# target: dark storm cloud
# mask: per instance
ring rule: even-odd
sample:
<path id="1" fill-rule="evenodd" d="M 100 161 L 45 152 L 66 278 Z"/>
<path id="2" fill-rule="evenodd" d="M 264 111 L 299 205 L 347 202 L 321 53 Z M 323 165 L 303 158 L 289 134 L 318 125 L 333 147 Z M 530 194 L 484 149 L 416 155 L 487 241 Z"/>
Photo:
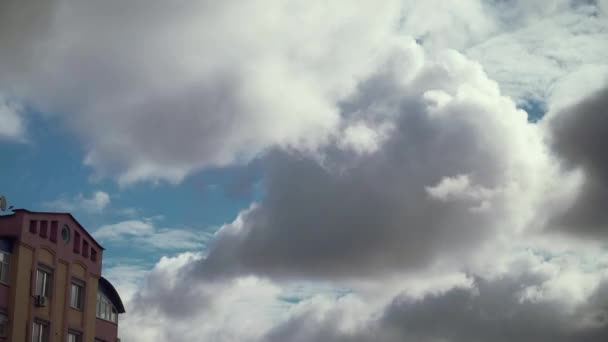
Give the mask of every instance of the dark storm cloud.
<path id="1" fill-rule="evenodd" d="M 338 328 L 342 319 L 339 314 L 326 317 L 320 322 L 312 312 L 307 312 L 293 318 L 269 333 L 263 340 L 267 342 L 289 341 L 360 342 L 367 341 L 390 342 L 408 341 L 427 342 L 441 341 L 448 342 L 540 342 L 581 342 L 598 342 L 608 340 L 608 300 L 605 296 L 608 284 L 604 284 L 585 302 L 571 310 L 559 300 L 551 299 L 522 299 L 522 292 L 526 287 L 541 285 L 546 278 L 532 274 L 517 275 L 488 280 L 477 276 L 472 288 L 455 288 L 441 294 L 429 295 L 419 300 L 399 297 L 386 307 L 379 319 L 371 321 L 353 331 L 346 331 Z"/>
<path id="2" fill-rule="evenodd" d="M 604 235 L 608 234 L 608 176 L 608 106 L 608 87 L 579 102 L 559 112 L 550 123 L 554 150 L 563 159 L 565 167 L 569 169 L 581 169 L 584 174 L 584 183 L 571 207 L 556 219 L 556 225 L 571 232 L 581 234 Z"/>

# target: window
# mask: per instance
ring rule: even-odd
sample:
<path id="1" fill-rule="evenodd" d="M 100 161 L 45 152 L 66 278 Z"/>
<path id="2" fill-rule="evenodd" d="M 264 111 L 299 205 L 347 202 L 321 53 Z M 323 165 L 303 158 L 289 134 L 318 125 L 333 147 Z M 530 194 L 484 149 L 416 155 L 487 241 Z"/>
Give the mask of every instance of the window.
<path id="1" fill-rule="evenodd" d="M 35 234 L 37 233 L 37 221 L 35 220 L 30 220 L 30 224 L 29 229 L 30 233 Z"/>
<path id="2" fill-rule="evenodd" d="M 98 318 L 117 323 L 118 314 L 117 311 L 109 300 L 102 294 L 98 292 L 97 297 L 97 318 Z"/>
<path id="3" fill-rule="evenodd" d="M 67 338 L 67 342 L 82 342 L 82 334 L 78 332 L 74 331 L 69 331 L 68 334 Z"/>
<path id="4" fill-rule="evenodd" d="M 95 249 L 91 248 L 91 260 L 94 262 L 98 261 L 97 260 L 97 251 Z"/>
<path id="5" fill-rule="evenodd" d="M 9 280 L 10 264 L 10 254 L 6 253 L 7 252 L 0 251 L 0 282 L 8 284 Z"/>
<path id="6" fill-rule="evenodd" d="M 49 239 L 53 242 L 57 242 L 58 224 L 58 222 L 56 221 L 51 221 L 50 235 Z"/>
<path id="7" fill-rule="evenodd" d="M 48 342 L 49 340 L 49 326 L 47 322 L 39 321 L 34 321 L 33 326 L 32 338 L 32 342 Z"/>
<path id="8" fill-rule="evenodd" d="M 8 317 L 5 315 L 7 314 L 0 313 L 0 337 L 6 337 L 8 333 Z"/>
<path id="9" fill-rule="evenodd" d="M 80 234 L 77 232 L 75 232 L 74 237 L 74 244 L 73 249 L 74 253 L 80 253 Z"/>
<path id="10" fill-rule="evenodd" d="M 48 221 L 44 220 L 42 221 L 40 221 L 40 230 L 39 232 L 41 237 L 43 238 L 47 238 L 48 226 Z"/>
<path id="11" fill-rule="evenodd" d="M 51 291 L 52 275 L 49 271 L 41 269 L 37 269 L 36 288 L 36 295 L 47 297 L 50 297 Z"/>
<path id="12" fill-rule="evenodd" d="M 70 306 L 73 308 L 81 310 L 83 309 L 83 303 L 84 287 L 82 284 L 73 282 L 71 285 Z"/>
<path id="13" fill-rule="evenodd" d="M 64 224 L 61 231 L 61 237 L 62 239 L 66 244 L 69 243 L 70 239 L 70 229 L 68 225 L 66 224 Z"/>
<path id="14" fill-rule="evenodd" d="M 84 239 L 83 240 L 82 254 L 84 258 L 85 256 L 85 258 L 89 256 L 89 242 Z"/>

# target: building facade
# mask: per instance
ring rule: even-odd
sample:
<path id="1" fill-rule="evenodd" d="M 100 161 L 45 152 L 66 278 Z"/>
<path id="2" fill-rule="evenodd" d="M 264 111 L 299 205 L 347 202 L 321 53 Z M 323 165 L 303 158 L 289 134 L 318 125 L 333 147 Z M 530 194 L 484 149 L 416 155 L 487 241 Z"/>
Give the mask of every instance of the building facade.
<path id="1" fill-rule="evenodd" d="M 118 342 L 118 315 L 126 311 L 118 294 L 110 282 L 101 276 L 103 253 L 104 249 L 71 214 L 65 213 L 33 212 L 22 209 L 16 209 L 13 214 L 0 216 L 0 342 L 10 341 L 55 342 Z"/>

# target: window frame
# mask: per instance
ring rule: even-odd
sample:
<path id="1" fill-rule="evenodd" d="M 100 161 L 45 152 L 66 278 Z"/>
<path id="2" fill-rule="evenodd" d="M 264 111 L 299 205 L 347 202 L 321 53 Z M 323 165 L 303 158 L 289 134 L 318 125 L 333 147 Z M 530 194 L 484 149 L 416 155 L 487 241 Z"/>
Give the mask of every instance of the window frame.
<path id="1" fill-rule="evenodd" d="M 82 332 L 74 330 L 68 330 L 67 337 L 67 342 L 82 342 L 82 336 L 83 336 Z M 75 337 L 75 339 L 71 339 L 71 335 Z"/>
<path id="2" fill-rule="evenodd" d="M 39 223 L 39 236 L 42 238 L 46 239 L 48 236 L 48 220 L 40 220 Z"/>
<path id="3" fill-rule="evenodd" d="M 35 295 L 49 298 L 52 296 L 53 286 L 53 270 L 47 267 L 40 265 L 39 266 L 36 271 Z M 39 283 L 40 273 L 46 275 L 44 282 L 41 286 L 42 286 L 42 293 L 39 292 L 39 287 L 40 287 Z"/>
<path id="4" fill-rule="evenodd" d="M 96 312 L 96 318 L 113 323 L 118 324 L 118 315 L 119 315 L 118 311 L 111 301 L 101 292 L 99 290 L 97 295 Z"/>
<path id="5" fill-rule="evenodd" d="M 97 250 L 96 250 L 93 248 L 91 248 L 91 253 L 90 260 L 94 262 L 97 262 Z"/>
<path id="6" fill-rule="evenodd" d="M 84 304 L 85 297 L 84 295 L 85 293 L 85 283 L 82 281 L 78 279 L 74 278 L 71 282 L 70 287 L 70 308 L 76 309 L 77 310 L 84 311 L 85 302 Z M 78 297 L 76 299 L 77 303 L 77 306 L 74 306 L 74 288 L 78 288 L 79 294 L 78 292 Z"/>
<path id="7" fill-rule="evenodd" d="M 50 334 L 50 325 L 48 321 L 41 320 L 39 319 L 35 319 L 32 324 L 32 342 L 49 342 Z M 36 337 L 36 327 L 39 327 L 38 334 Z"/>
<path id="8" fill-rule="evenodd" d="M 0 283 L 2 283 L 8 285 L 10 284 L 11 258 L 11 253 L 9 253 L 3 250 L 0 250 L 0 256 L 2 257 L 0 261 Z M 9 259 L 7 260 L 9 261 L 5 261 L 5 258 Z"/>
<path id="9" fill-rule="evenodd" d="M 58 221 L 54 220 L 52 222 L 51 220 L 50 227 L 49 240 L 52 242 L 56 243 L 57 242 L 58 226 Z"/>
<path id="10" fill-rule="evenodd" d="M 30 220 L 29 228 L 29 232 L 32 234 L 37 234 L 38 232 L 38 220 Z"/>
<path id="11" fill-rule="evenodd" d="M 82 248 L 82 256 L 86 258 L 90 257 L 89 256 L 89 242 L 85 239 L 83 237 Z"/>
<path id="12" fill-rule="evenodd" d="M 79 232 L 75 231 L 74 230 L 73 247 L 73 252 L 79 254 L 80 254 L 81 246 L 81 236 Z"/>
<path id="13" fill-rule="evenodd" d="M 8 334 L 8 332 L 9 322 L 7 313 L 3 312 L 0 312 L 0 338 L 6 338 Z"/>

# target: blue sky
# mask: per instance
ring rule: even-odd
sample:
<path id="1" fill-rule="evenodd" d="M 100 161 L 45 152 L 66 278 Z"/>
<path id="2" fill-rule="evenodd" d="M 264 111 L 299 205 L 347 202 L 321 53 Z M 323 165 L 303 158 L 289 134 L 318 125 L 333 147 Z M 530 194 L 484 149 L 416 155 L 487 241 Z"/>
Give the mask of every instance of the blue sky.
<path id="1" fill-rule="evenodd" d="M 184 229 L 198 233 L 215 232 L 220 226 L 233 220 L 239 211 L 249 206 L 251 202 L 260 196 L 261 173 L 255 170 L 255 166 L 233 167 L 202 171 L 189 177 L 186 181 L 176 185 L 165 182 L 135 184 L 121 187 L 112 179 L 96 179 L 90 167 L 83 164 L 84 150 L 82 142 L 64 127 L 55 116 L 30 111 L 24 114 L 27 122 L 26 142 L 3 141 L 0 146 L 3 163 L 0 187 L 10 204 L 18 208 L 41 211 L 64 211 L 62 207 L 49 202 L 59 201 L 72 204 L 78 203 L 77 197 L 91 198 L 95 192 L 102 191 L 109 195 L 110 203 L 97 212 L 77 207 L 72 213 L 92 234 L 101 226 L 133 219 L 154 218 L 158 226 Z M 135 258 L 149 266 L 153 265 L 165 252 L 176 253 L 183 249 L 158 251 L 134 248 L 128 244 L 105 241 L 105 262 L 115 264 L 124 259 Z"/>
<path id="2" fill-rule="evenodd" d="M 484 341 L 508 342 L 516 333 L 520 341 L 606 341 L 608 268 L 607 213 L 599 203 L 608 198 L 608 174 L 605 150 L 608 67 L 608 1 L 564 0 L 460 1 L 368 0 L 307 0 L 195 1 L 174 3 L 152 0 L 88 2 L 25 0 L 0 4 L 0 190 L 17 209 L 70 212 L 106 247 L 103 272 L 119 290 L 128 310 L 119 323 L 123 341 L 321 342 Z"/>

